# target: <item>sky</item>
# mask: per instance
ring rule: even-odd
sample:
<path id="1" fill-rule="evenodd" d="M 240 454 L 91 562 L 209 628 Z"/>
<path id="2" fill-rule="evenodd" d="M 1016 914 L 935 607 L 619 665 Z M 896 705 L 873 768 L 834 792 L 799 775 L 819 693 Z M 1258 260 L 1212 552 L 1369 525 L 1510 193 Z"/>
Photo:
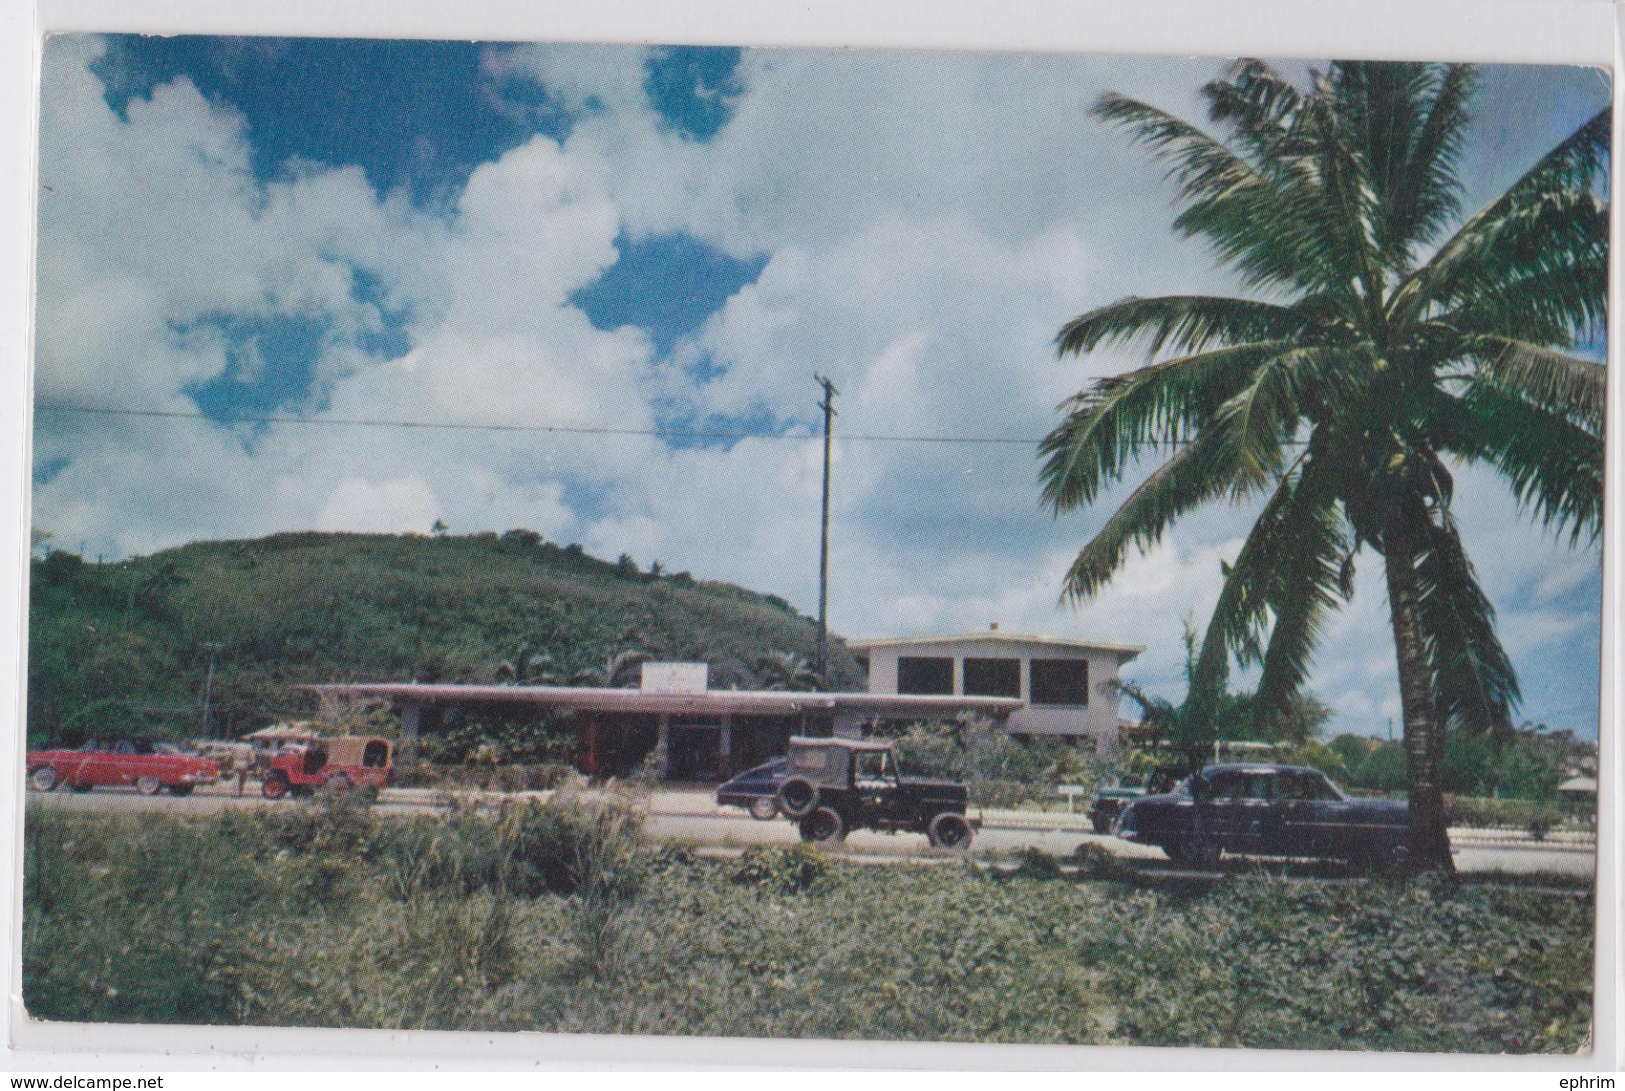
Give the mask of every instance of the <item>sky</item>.
<path id="1" fill-rule="evenodd" d="M 1222 505 L 1191 516 L 1082 608 L 1060 604 L 1061 574 L 1122 493 L 1058 520 L 1040 507 L 1035 441 L 1057 423 L 1056 405 L 1095 379 L 1142 362 L 1121 352 L 1058 360 L 1052 338 L 1069 317 L 1125 296 L 1240 290 L 1200 245 L 1173 234 L 1174 194 L 1158 166 L 1087 112 L 1110 89 L 1201 120 L 1200 84 L 1224 71 L 1224 60 L 844 50 L 760 50 L 325 40 L 52 36 L 45 47 L 41 125 L 32 518 L 56 546 L 116 560 L 189 542 L 301 529 L 425 534 L 439 520 L 457 534 L 530 527 L 552 540 L 784 596 L 808 614 L 816 610 L 821 452 L 815 374 L 837 385 L 829 622 L 837 634 L 869 637 L 1000 628 L 1144 644 L 1124 677 L 1177 699 L 1183 619 L 1203 620 L 1254 512 Z M 1596 735 L 1601 557 L 1535 530 L 1493 476 L 1464 468 L 1455 509 L 1524 686 L 1522 718 Z M 1485 67 L 1463 162 L 1466 208 L 1481 206 L 1608 100 L 1606 80 L 1589 69 Z M 1312 689 L 1337 711 L 1331 730 L 1383 735 L 1399 711 L 1379 559 L 1364 553 L 1352 601 L 1333 622 L 1312 668 Z"/>

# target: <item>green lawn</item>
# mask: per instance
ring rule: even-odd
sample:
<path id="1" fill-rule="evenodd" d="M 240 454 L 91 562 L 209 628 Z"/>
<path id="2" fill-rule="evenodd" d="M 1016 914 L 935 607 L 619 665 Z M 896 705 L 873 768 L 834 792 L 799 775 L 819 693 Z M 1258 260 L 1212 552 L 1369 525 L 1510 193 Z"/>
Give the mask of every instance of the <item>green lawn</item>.
<path id="1" fill-rule="evenodd" d="M 795 851 L 753 850 L 741 860 L 713 861 L 638 840 L 635 815 L 568 803 L 510 810 L 496 823 L 472 814 L 380 822 L 344 803 L 186 820 L 153 815 L 112 819 L 31 808 L 26 826 L 24 992 L 31 1015 L 48 1019 L 1016 1042 L 1504 1052 L 1569 1052 L 1585 1047 L 1591 1018 L 1592 912 L 1589 895 L 1407 883 L 1295 884 L 1261 874 L 1212 888 L 1142 887 L 1124 879 L 1059 877 L 1039 858 L 1004 876 L 965 866 L 858 866 Z"/>

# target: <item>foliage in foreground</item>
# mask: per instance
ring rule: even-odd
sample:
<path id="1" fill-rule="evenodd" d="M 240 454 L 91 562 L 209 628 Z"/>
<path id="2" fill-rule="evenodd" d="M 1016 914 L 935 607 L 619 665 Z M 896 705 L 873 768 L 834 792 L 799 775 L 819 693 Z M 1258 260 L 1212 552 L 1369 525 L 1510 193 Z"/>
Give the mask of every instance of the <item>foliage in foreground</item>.
<path id="1" fill-rule="evenodd" d="M 1085 878 L 1033 864 L 1001 875 L 966 867 L 880 867 L 843 864 L 807 850 L 758 849 L 739 860 L 707 861 L 677 846 L 657 851 L 637 837 L 636 812 L 579 799 L 509 808 L 494 818 L 469 812 L 410 820 L 378 820 L 346 802 L 190 820 L 154 815 L 95 819 L 35 807 L 27 823 L 23 993 L 32 1016 L 53 1019 L 365 1027 L 1335 1049 L 1568 1052 L 1584 1046 L 1591 1016 L 1592 910 L 1585 895 L 1457 887 L 1441 883 L 1309 885 L 1259 875 L 1214 888 L 1140 889 L 1109 866 L 1084 867 Z"/>

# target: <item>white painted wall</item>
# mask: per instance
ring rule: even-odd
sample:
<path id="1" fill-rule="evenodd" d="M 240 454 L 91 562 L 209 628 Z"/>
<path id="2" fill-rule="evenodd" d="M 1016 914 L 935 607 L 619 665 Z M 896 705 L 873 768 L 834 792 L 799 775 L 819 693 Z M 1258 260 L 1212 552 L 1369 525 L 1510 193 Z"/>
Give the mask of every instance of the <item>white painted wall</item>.
<path id="1" fill-rule="evenodd" d="M 1113 650 L 1066 648 L 1032 640 L 955 640 L 869 648 L 868 693 L 893 694 L 898 693 L 898 659 L 903 656 L 953 657 L 954 661 L 954 694 L 963 696 L 964 658 L 1015 658 L 1021 660 L 1021 699 L 1028 705 L 1010 715 L 1007 727 L 1013 733 L 1092 737 L 1102 752 L 1118 746 L 1119 695 L 1115 687 L 1124 654 Z M 1084 707 L 1032 707 L 1030 662 L 1033 658 L 1080 659 L 1088 661 L 1089 703 Z"/>

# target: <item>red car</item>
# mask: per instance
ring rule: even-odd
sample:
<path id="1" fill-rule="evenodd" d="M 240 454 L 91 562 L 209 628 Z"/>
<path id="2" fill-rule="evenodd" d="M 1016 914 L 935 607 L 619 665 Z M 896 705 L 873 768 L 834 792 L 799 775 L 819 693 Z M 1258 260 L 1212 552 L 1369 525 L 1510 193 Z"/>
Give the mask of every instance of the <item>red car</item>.
<path id="1" fill-rule="evenodd" d="M 187 754 L 174 745 L 138 738 L 92 739 L 76 749 L 59 749 L 28 752 L 26 764 L 29 786 L 36 791 L 50 791 L 62 784 L 81 793 L 99 786 L 134 786 L 141 795 L 152 795 L 165 788 L 177 796 L 189 795 L 197 784 L 219 780 L 219 767 L 214 761 Z"/>

